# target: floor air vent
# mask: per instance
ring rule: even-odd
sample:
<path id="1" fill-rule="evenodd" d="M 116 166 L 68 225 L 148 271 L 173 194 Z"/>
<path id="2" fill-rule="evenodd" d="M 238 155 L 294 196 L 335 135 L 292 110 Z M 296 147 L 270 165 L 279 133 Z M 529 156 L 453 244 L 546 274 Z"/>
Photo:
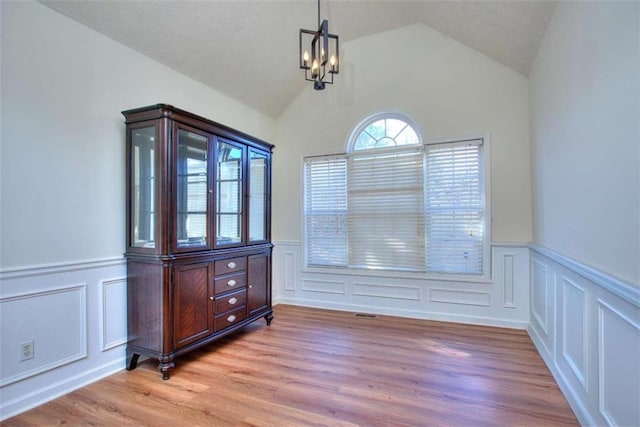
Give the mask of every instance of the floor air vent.
<path id="1" fill-rule="evenodd" d="M 376 318 L 376 316 L 375 314 L 363 313 L 355 313 L 355 317 L 372 318 Z"/>

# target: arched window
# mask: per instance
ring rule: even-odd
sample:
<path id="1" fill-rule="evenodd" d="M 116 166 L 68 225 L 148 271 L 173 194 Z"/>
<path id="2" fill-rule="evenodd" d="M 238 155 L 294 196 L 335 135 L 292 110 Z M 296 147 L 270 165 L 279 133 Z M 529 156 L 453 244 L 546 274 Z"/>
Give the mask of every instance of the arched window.
<path id="1" fill-rule="evenodd" d="M 488 276 L 489 227 L 487 210 L 489 206 L 485 183 L 489 181 L 485 165 L 485 137 L 468 137 L 423 143 L 418 128 L 405 116 L 395 113 L 382 113 L 367 118 L 354 128 L 347 143 L 347 153 L 305 158 L 304 196 L 305 250 L 306 265 L 310 267 L 332 267 L 426 273 L 445 275 L 458 274 Z"/>
<path id="2" fill-rule="evenodd" d="M 355 130 L 352 135 L 348 144 L 347 152 L 390 147 L 395 147 L 407 145 L 418 145 L 422 143 L 419 135 L 409 119 L 403 115 L 391 113 L 384 113 L 372 116 L 364 120 Z"/>

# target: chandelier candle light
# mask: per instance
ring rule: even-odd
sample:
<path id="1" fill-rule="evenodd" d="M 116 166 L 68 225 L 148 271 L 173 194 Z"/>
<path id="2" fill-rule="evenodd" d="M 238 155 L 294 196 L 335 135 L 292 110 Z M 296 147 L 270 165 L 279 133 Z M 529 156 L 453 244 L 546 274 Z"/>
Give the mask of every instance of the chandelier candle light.
<path id="1" fill-rule="evenodd" d="M 314 82 L 314 89 L 319 90 L 325 89 L 325 83 L 333 84 L 333 75 L 339 73 L 339 43 L 338 36 L 328 32 L 328 20 L 320 21 L 320 0 L 318 0 L 318 30 L 314 31 L 301 28 L 299 34 L 299 48 L 300 68 L 305 70 L 305 80 Z M 303 37 L 305 40 L 305 48 L 303 51 Z M 326 76 L 330 76 L 330 80 L 325 80 Z"/>

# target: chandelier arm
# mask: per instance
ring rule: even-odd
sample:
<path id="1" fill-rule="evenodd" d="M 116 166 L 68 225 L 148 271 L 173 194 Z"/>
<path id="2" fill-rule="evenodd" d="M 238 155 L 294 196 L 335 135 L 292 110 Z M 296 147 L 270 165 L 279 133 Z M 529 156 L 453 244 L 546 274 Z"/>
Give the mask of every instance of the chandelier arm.
<path id="1" fill-rule="evenodd" d="M 320 27 L 320 0 L 318 0 L 318 11 L 317 15 L 318 17 L 317 19 L 318 23 L 318 27 Z"/>

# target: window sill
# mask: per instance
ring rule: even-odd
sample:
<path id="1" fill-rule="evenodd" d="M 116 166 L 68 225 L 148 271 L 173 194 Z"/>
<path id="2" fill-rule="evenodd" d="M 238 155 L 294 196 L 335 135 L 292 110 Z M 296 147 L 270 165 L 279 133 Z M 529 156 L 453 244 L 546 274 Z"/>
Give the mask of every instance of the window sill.
<path id="1" fill-rule="evenodd" d="M 433 274 L 414 272 L 406 272 L 382 270 L 371 270 L 343 268 L 338 267 L 334 268 L 310 267 L 303 267 L 301 273 L 329 275 L 340 275 L 357 276 L 381 278 L 404 279 L 414 279 L 432 281 L 440 281 L 464 283 L 493 284 L 493 282 L 490 277 L 484 275 L 480 276 L 464 275 L 455 275 Z"/>

